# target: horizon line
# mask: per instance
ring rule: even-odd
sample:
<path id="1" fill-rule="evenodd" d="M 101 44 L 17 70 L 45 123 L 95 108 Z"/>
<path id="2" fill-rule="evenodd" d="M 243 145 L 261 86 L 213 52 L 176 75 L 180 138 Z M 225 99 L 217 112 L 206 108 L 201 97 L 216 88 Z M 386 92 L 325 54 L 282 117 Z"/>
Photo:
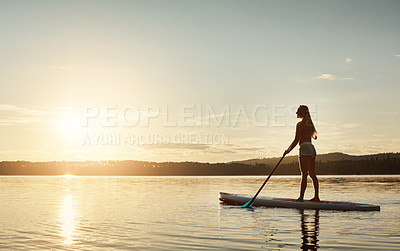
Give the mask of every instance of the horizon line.
<path id="1" fill-rule="evenodd" d="M 190 161 L 186 160 L 176 161 L 157 161 L 143 160 L 125 159 L 113 160 L 109 159 L 99 160 L 92 160 L 88 159 L 84 160 L 45 160 L 41 161 L 21 160 L 1 160 L 0 163 L 5 162 L 26 162 L 39 163 L 44 162 L 42 163 L 49 162 L 86 162 L 88 161 L 93 162 L 116 161 L 136 161 L 141 162 L 164 163 L 180 163 L 184 162 L 193 163 L 231 163 L 247 161 L 256 160 L 264 160 L 271 159 L 280 158 L 283 156 L 278 156 L 276 157 L 268 157 L 252 158 L 239 160 L 235 160 L 222 162 L 208 162 Z M 331 153 L 326 153 L 318 154 L 317 157 L 319 156 L 333 154 L 340 154 L 349 156 L 354 157 L 361 157 L 377 155 L 398 154 L 400 154 L 400 152 L 384 152 L 368 154 L 353 155 L 342 152 L 329 152 Z M 293 155 L 289 155 L 286 157 L 295 157 L 299 155 L 295 154 Z"/>

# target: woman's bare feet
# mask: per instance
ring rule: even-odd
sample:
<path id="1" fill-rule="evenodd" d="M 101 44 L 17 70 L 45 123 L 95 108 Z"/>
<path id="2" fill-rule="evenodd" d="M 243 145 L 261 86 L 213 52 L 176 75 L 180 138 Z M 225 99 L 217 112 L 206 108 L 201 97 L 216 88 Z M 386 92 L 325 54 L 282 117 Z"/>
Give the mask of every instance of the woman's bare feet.
<path id="1" fill-rule="evenodd" d="M 320 201 L 319 197 L 315 197 L 310 200 L 311 201 L 316 202 L 320 202 Z"/>
<path id="2" fill-rule="evenodd" d="M 296 202 L 303 202 L 304 201 L 303 198 L 299 197 L 299 198 L 294 201 Z"/>

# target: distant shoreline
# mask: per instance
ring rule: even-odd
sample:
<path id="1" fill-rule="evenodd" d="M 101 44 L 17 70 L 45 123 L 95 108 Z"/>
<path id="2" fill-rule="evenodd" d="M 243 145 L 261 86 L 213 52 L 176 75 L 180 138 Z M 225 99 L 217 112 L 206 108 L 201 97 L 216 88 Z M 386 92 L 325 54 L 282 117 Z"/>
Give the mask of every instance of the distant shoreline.
<path id="1" fill-rule="evenodd" d="M 95 178 L 96 177 L 126 177 L 149 178 L 194 178 L 198 177 L 217 178 L 227 178 L 231 177 L 244 178 L 263 178 L 269 175 L 268 174 L 262 175 L 10 175 L 0 174 L 0 177 L 62 177 L 66 178 L 81 177 Z M 364 175 L 366 174 L 340 175 L 332 174 L 328 175 L 318 175 L 318 178 L 330 178 L 353 177 L 362 178 L 375 177 L 377 178 L 381 177 L 383 178 L 387 177 L 400 178 L 400 174 L 374 174 Z M 274 175 L 270 178 L 299 178 L 299 175 Z"/>
<path id="2" fill-rule="evenodd" d="M 268 174 L 276 163 L 278 158 L 264 158 L 222 163 L 180 162 L 154 162 L 129 160 L 117 161 L 52 161 L 42 162 L 20 161 L 0 161 L 0 175 L 34 175 L 38 176 L 65 175 L 98 176 L 244 176 L 258 176 Z M 400 174 L 400 153 L 385 153 L 370 155 L 353 156 L 341 153 L 331 153 L 318 156 L 316 162 L 317 175 L 395 175 Z M 297 156 L 287 156 L 276 171 L 275 175 L 299 175 Z"/>

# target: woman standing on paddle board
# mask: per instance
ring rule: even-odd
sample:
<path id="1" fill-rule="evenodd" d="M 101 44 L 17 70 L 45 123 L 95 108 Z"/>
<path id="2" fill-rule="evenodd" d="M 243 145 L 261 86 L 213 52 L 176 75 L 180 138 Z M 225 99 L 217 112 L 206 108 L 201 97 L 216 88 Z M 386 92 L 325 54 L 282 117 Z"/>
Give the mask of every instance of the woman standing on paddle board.
<path id="1" fill-rule="evenodd" d="M 286 155 L 298 144 L 300 145 L 299 160 L 300 167 L 302 176 L 300 193 L 300 197 L 296 201 L 302 202 L 304 199 L 304 195 L 307 185 L 307 177 L 309 174 L 312 179 L 314 188 L 315 195 L 312 201 L 320 201 L 319 196 L 319 185 L 317 177 L 315 171 L 315 165 L 316 151 L 314 146 L 311 142 L 311 139 L 317 139 L 316 130 L 312 121 L 309 111 L 308 107 L 304 105 L 300 105 L 296 113 L 298 115 L 296 116 L 302 120 L 298 123 L 297 122 L 295 137 L 292 143 L 284 153 Z"/>

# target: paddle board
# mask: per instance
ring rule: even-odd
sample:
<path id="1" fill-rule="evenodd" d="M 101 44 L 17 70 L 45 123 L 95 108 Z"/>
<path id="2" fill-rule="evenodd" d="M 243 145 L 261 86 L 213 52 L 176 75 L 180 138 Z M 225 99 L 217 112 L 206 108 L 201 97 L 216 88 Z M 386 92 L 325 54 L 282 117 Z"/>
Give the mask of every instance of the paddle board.
<path id="1" fill-rule="evenodd" d="M 287 208 L 308 209 L 329 210 L 352 211 L 380 211 L 380 206 L 376 205 L 356 203 L 349 202 L 333 201 L 327 201 L 315 202 L 311 201 L 297 202 L 293 199 L 277 198 L 257 197 L 253 205 L 254 206 L 276 207 Z M 220 192 L 219 198 L 224 204 L 233 205 L 242 205 L 246 203 L 251 200 L 254 196 L 246 195 L 232 194 L 228 193 Z"/>

